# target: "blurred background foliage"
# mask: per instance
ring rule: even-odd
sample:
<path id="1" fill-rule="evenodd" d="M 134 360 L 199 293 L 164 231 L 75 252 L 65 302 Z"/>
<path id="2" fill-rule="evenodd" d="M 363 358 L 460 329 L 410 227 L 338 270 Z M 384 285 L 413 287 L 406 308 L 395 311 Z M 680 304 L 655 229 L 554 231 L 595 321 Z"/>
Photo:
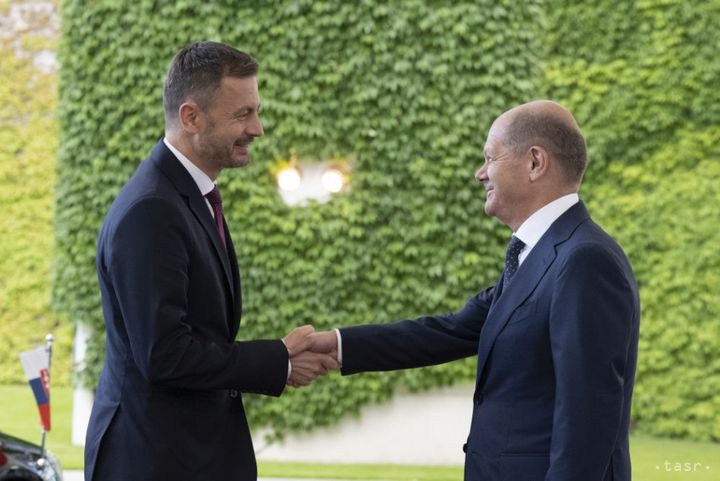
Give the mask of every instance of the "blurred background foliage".
<path id="1" fill-rule="evenodd" d="M 236 45 L 259 58 L 261 69 L 259 77 L 266 137 L 253 144 L 254 164 L 237 172 L 224 172 L 220 181 L 241 269 L 244 309 L 240 338 L 278 338 L 297 325 L 311 323 L 319 330 L 358 322 L 380 322 L 458 308 L 482 286 L 494 282 L 500 271 L 506 235 L 503 227 L 482 214 L 483 198 L 473 174 L 480 162 L 484 135 L 495 114 L 538 91 L 540 79 L 528 80 L 538 61 L 537 37 L 519 25 L 536 24 L 541 12 L 538 2 L 519 3 L 488 0 L 446 5 L 423 1 L 339 3 L 326 1 L 276 2 L 272 4 L 175 2 L 158 7 L 157 2 L 135 2 L 121 8 L 110 2 L 64 1 L 60 113 L 61 133 L 58 177 L 56 302 L 69 317 L 95 326 L 101 342 L 102 322 L 94 265 L 96 233 L 113 197 L 163 133 L 161 98 L 164 73 L 177 48 L 194 39 L 216 39 Z M 415 390 L 474 379 L 475 360 L 430 369 L 322 380 L 308 390 L 291 391 L 279 399 L 245 396 L 255 426 L 270 425 L 276 434 L 332 423 L 370 402 L 386 401 L 398 388 Z M 278 196 L 272 172 L 292 155 L 308 160 L 351 159 L 350 190 L 326 204 L 289 209 Z M 94 363 L 85 378 L 94 383 L 100 363 Z M 100 360 L 103 344 L 95 343 L 91 352 Z"/>
<path id="2" fill-rule="evenodd" d="M 582 193 L 595 219 L 624 245 L 641 284 L 643 315 L 633 418 L 636 429 L 653 434 L 720 441 L 720 284 L 718 163 L 720 132 L 719 2 L 667 0 L 605 1 L 482 1 L 445 3 L 429 1 L 386 2 L 278 1 L 260 7 L 253 2 L 85 2 L 66 0 L 62 6 L 60 138 L 56 191 L 54 301 L 62 315 L 95 328 L 89 365 L 80 380 L 92 385 L 102 361 L 102 323 L 94 267 L 95 238 L 103 216 L 119 188 L 162 135 L 161 84 L 171 56 L 185 43 L 204 38 L 228 42 L 256 56 L 261 63 L 260 82 L 266 137 L 255 143 L 252 166 L 220 177 L 243 277 L 244 311 L 241 339 L 281 336 L 297 324 L 312 323 L 319 329 L 364 322 L 382 322 L 457 309 L 475 292 L 497 279 L 508 229 L 483 214 L 484 193 L 471 177 L 480 164 L 487 127 L 500 112 L 532 98 L 549 97 L 566 104 L 575 114 L 588 139 L 591 162 Z M 72 329 L 48 308 L 54 151 L 58 145 L 52 73 L 40 88 L 30 66 L 13 70 L 3 49 L 0 96 L 17 99 L 12 89 L 28 89 L 25 103 L 2 102 L 0 194 L 4 214 L 0 253 L 0 331 L 15 344 L 0 347 L 3 381 L 21 381 L 15 353 L 53 329 L 68 347 Z M 270 425 L 277 433 L 330 423 L 368 403 L 386 400 L 398 389 L 417 390 L 474 379 L 473 360 L 420 370 L 324 379 L 310 389 L 290 392 L 279 399 L 245 396 L 255 426 Z M 304 160 L 350 158 L 350 189 L 326 204 L 290 209 L 277 196 L 272 173 L 293 154 Z M 67 383 L 69 360 L 64 365 L 55 380 Z M 38 118 L 33 127 L 7 119 Z M 15 107 L 22 114 L 6 115 L 6 105 Z M 15 147 L 23 138 L 36 149 Z"/>
<path id="3" fill-rule="evenodd" d="M 72 339 L 72 325 L 50 310 L 50 272 L 54 242 L 53 223 L 53 197 L 58 130 L 55 114 L 57 106 L 57 72 L 53 65 L 41 62 L 44 53 L 56 51 L 59 28 L 53 2 L 47 2 L 47 9 L 23 9 L 21 2 L 0 2 L 0 113 L 0 340 L 0 383 L 25 381 L 17 353 L 44 344 L 46 333 L 53 332 L 56 336 L 54 382 L 63 385 L 70 380 L 70 355 Z"/>
<path id="4" fill-rule="evenodd" d="M 548 1 L 545 11 L 548 15 L 543 95 L 565 103 L 575 114 L 587 137 L 591 160 L 582 193 L 595 219 L 617 238 L 629 256 L 640 284 L 642 311 L 639 360 L 632 416 L 637 429 L 654 434 L 720 441 L 720 178 L 720 61 L 716 51 L 720 41 L 720 2 L 665 0 L 664 1 L 592 2 Z"/>

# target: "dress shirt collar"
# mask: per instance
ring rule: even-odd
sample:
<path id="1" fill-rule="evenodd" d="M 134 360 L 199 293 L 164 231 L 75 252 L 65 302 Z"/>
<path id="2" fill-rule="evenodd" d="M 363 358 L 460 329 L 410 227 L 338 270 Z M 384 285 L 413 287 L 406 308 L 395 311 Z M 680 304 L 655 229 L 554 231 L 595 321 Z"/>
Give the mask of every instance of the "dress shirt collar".
<path id="1" fill-rule="evenodd" d="M 191 176 L 197 185 L 202 195 L 204 196 L 214 189 L 215 184 L 206 174 L 184 155 L 165 138 L 164 137 L 163 142 L 185 168 Z"/>
<path id="2" fill-rule="evenodd" d="M 521 264 L 540 239 L 550 227 L 560 216 L 574 205 L 579 202 L 579 197 L 577 193 L 573 193 L 561 197 L 547 204 L 527 218 L 514 234 L 516 236 L 526 244 L 519 256 L 519 261 Z"/>

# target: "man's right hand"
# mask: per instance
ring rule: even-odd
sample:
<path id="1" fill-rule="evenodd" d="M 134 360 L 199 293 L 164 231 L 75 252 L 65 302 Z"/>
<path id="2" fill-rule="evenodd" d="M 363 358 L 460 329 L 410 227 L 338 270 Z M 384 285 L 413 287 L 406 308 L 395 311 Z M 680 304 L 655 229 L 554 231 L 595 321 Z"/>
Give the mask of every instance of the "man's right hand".
<path id="1" fill-rule="evenodd" d="M 314 381 L 317 377 L 326 375 L 328 371 L 339 367 L 334 353 L 326 354 L 313 352 L 308 350 L 299 354 L 292 358 L 292 372 L 288 380 L 288 384 L 296 388 L 308 385 Z"/>
<path id="2" fill-rule="evenodd" d="M 294 329 L 291 333 L 284 337 L 283 341 L 288 351 L 289 358 L 291 358 L 307 350 L 310 346 L 310 342 L 309 335 L 315 331 L 312 325 L 305 325 Z"/>
<path id="3" fill-rule="evenodd" d="M 324 331 L 320 332 L 315 332 L 309 335 L 308 338 L 310 343 L 308 349 L 314 352 L 323 353 L 337 353 L 338 350 L 337 335 L 335 331 Z"/>
<path id="4" fill-rule="evenodd" d="M 337 334 L 333 331 L 315 333 L 313 326 L 307 325 L 295 329 L 283 339 L 289 354 L 291 365 L 291 373 L 288 379 L 288 384 L 296 388 L 302 386 L 308 385 L 318 377 L 327 374 L 328 370 L 338 369 Z"/>

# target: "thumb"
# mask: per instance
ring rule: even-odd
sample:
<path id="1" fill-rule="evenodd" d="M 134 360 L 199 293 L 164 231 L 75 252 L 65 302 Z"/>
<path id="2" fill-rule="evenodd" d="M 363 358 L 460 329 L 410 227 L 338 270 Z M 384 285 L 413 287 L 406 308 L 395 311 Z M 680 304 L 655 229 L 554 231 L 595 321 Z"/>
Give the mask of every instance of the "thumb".
<path id="1" fill-rule="evenodd" d="M 298 334 L 299 335 L 306 336 L 314 332 L 315 330 L 313 326 L 309 324 L 298 327 L 292 332 L 297 332 Z"/>
<path id="2" fill-rule="evenodd" d="M 289 335 L 284 338 L 285 344 L 289 354 L 291 357 L 310 348 L 310 342 L 309 335 L 314 332 L 314 327 L 311 325 L 304 325 L 293 330 Z"/>
<path id="3" fill-rule="evenodd" d="M 301 339 L 313 333 L 315 328 L 310 324 L 298 327 L 294 329 L 287 335 L 282 339 L 286 342 L 294 342 L 298 339 Z"/>

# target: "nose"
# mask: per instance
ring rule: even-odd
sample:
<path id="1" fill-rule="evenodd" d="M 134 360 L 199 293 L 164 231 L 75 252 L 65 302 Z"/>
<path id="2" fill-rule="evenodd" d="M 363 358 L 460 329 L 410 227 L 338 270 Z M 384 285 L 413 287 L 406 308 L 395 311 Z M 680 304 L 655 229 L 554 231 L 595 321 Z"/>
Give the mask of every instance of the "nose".
<path id="1" fill-rule="evenodd" d="M 477 181 L 482 183 L 486 180 L 488 180 L 487 176 L 487 172 L 486 168 L 487 162 L 485 162 L 476 172 L 474 177 Z"/>
<path id="2" fill-rule="evenodd" d="M 256 112 L 253 119 L 248 126 L 247 130 L 247 134 L 253 137 L 260 137 L 264 135 L 264 130 L 259 116 Z"/>

